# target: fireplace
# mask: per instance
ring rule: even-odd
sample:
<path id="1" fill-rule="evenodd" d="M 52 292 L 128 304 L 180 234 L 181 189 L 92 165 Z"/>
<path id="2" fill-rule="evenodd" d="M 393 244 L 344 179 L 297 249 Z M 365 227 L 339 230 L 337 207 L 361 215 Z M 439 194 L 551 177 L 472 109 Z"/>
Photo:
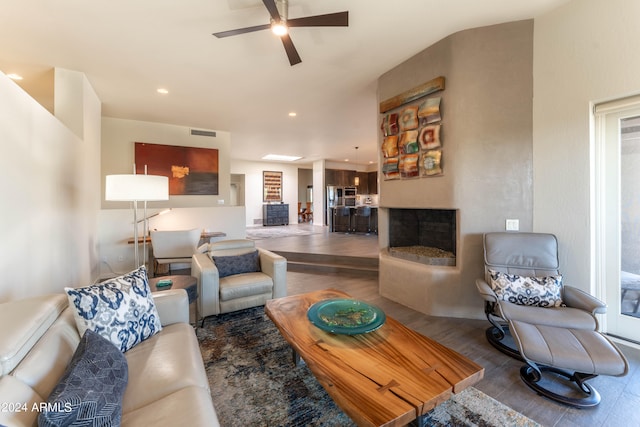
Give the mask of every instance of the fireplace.
<path id="1" fill-rule="evenodd" d="M 456 266 L 456 243 L 457 239 L 456 210 L 446 209 L 413 209 L 391 208 L 389 212 L 389 252 L 392 256 L 430 265 Z"/>

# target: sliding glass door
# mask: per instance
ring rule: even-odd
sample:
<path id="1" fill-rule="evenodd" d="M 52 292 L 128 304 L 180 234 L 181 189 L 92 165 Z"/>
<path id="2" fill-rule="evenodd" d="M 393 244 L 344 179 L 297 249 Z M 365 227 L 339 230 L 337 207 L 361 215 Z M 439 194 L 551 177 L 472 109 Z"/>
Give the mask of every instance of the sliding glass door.
<path id="1" fill-rule="evenodd" d="M 601 295 L 609 305 L 605 322 L 605 328 L 607 333 L 640 343 L 640 97 L 635 97 L 596 106 L 595 123 L 596 134 L 594 172 L 596 241 L 596 276 Z"/>

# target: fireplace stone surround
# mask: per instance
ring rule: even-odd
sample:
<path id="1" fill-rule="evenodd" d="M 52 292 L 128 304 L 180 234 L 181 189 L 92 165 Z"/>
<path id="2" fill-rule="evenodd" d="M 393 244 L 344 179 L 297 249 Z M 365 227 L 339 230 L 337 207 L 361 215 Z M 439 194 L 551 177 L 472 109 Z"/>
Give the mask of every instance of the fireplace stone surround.
<path id="1" fill-rule="evenodd" d="M 456 284 L 460 282 L 464 263 L 460 250 L 460 209 L 396 208 L 380 208 L 379 210 L 379 241 L 381 249 L 379 259 L 379 291 L 381 295 L 428 315 L 463 317 L 451 313 L 451 304 L 448 303 Z M 393 245 L 423 246 L 448 251 L 456 255 L 450 263 L 442 262 L 395 254 Z"/>

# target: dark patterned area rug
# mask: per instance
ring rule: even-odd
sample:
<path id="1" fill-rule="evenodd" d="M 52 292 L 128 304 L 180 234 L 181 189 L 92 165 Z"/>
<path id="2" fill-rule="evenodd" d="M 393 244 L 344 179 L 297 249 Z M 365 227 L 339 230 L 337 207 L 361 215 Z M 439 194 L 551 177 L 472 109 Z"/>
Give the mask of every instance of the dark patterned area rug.
<path id="1" fill-rule="evenodd" d="M 221 425 L 225 427 L 242 426 L 301 426 L 354 426 L 353 422 L 335 404 L 305 365 L 293 366 L 291 349 L 272 322 L 264 313 L 262 306 L 206 319 L 204 327 L 196 330 L 211 389 L 212 398 Z M 431 426 L 538 426 L 538 424 L 474 388 L 471 387 L 436 408 L 432 414 Z"/>

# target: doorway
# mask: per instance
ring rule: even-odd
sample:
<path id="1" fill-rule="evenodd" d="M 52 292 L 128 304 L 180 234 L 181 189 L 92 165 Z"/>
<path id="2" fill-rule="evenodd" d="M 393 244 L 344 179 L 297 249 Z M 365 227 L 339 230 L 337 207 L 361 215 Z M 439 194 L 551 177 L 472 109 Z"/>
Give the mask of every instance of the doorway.
<path id="1" fill-rule="evenodd" d="M 230 179 L 230 196 L 229 205 L 234 206 L 245 206 L 245 190 L 244 192 L 245 174 L 231 174 Z"/>
<path id="2" fill-rule="evenodd" d="M 298 223 L 313 223 L 313 169 L 308 169 L 298 168 Z"/>
<path id="3" fill-rule="evenodd" d="M 634 97 L 595 106 L 595 180 L 596 268 L 596 278 L 600 296 L 609 304 L 605 321 L 605 330 L 609 334 L 640 343 L 640 97 Z"/>

